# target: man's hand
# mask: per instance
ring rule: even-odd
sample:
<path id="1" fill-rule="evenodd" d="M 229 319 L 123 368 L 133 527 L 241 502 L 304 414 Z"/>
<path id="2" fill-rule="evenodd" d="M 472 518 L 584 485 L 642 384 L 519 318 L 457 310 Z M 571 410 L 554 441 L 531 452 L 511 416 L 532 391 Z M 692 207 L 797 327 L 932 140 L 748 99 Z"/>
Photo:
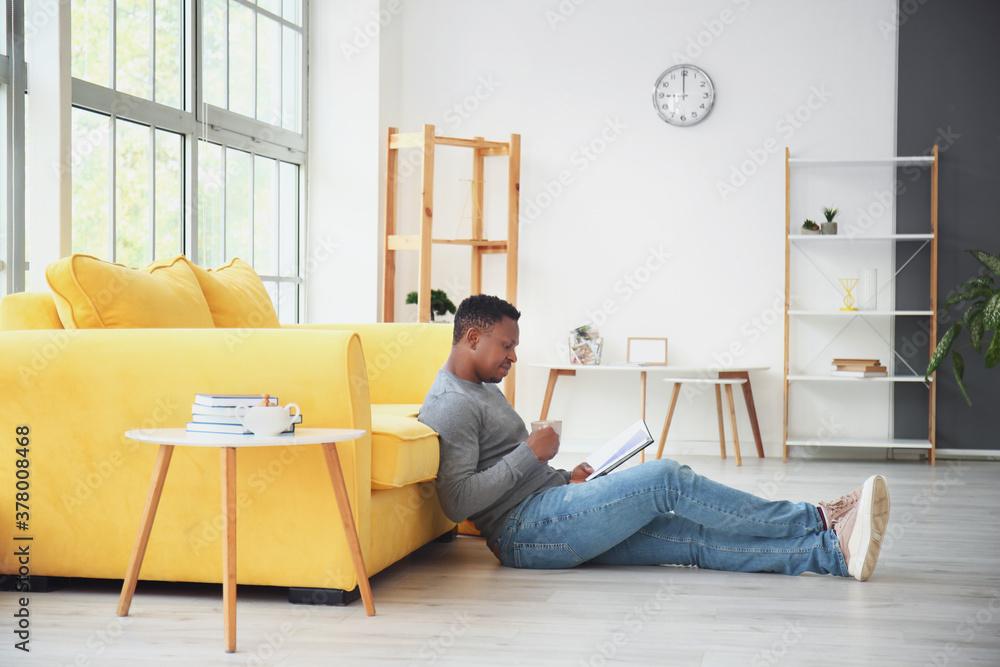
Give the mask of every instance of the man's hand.
<path id="1" fill-rule="evenodd" d="M 591 465 L 586 462 L 583 462 L 574 468 L 571 474 L 569 484 L 586 482 L 586 479 L 594 470 Z"/>
<path id="2" fill-rule="evenodd" d="M 559 436 L 552 427 L 545 427 L 530 434 L 526 441 L 528 445 L 534 452 L 540 462 L 549 461 L 555 456 L 559 448 Z"/>

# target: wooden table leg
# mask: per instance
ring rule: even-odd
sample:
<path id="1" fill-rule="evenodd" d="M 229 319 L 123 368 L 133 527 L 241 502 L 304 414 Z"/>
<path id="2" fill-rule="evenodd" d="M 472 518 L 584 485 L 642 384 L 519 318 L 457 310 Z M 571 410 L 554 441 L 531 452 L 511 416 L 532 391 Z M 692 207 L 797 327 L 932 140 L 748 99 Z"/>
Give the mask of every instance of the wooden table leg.
<path id="1" fill-rule="evenodd" d="M 737 466 L 741 466 L 741 455 L 738 436 L 732 386 L 727 384 L 725 387 L 730 417 Z"/>
<path id="2" fill-rule="evenodd" d="M 539 421 L 546 420 L 552 397 L 559 374 L 557 369 L 550 369 L 547 385 L 545 392 Z"/>
<path id="3" fill-rule="evenodd" d="M 645 421 L 646 413 L 646 399 L 647 377 L 647 371 L 641 371 L 640 378 L 640 416 L 643 421 Z M 644 448 L 640 454 L 640 462 L 645 462 L 645 450 Z"/>
<path id="4" fill-rule="evenodd" d="M 124 580 L 117 611 L 117 616 L 127 616 L 137 583 L 138 577 L 148 542 L 173 450 L 174 445 L 160 445 L 157 455 L 146 499 L 131 556 Z"/>
<path id="5" fill-rule="evenodd" d="M 345 532 L 362 599 L 368 616 L 375 616 L 375 609 L 366 569 L 347 490 L 337 452 L 336 443 L 328 443 L 323 445 L 323 449 L 335 494 L 343 528 Z"/>
<path id="6" fill-rule="evenodd" d="M 231 653 L 236 651 L 236 555 L 237 551 L 236 532 L 237 528 L 236 515 L 237 511 L 236 500 L 236 449 L 232 447 L 221 447 L 222 491 L 223 545 L 223 598 L 225 650 Z"/>
<path id="7" fill-rule="evenodd" d="M 565 375 L 568 376 L 576 376 L 576 370 L 556 369 L 550 369 L 548 380 L 539 421 L 546 420 L 555 386 L 559 376 Z"/>
<path id="8" fill-rule="evenodd" d="M 764 452 L 758 419 L 753 398 L 750 380 L 748 372 L 744 371 L 737 372 L 733 371 L 729 372 L 719 372 L 718 378 L 741 378 L 746 380 L 742 385 L 742 389 L 749 417 L 757 451 L 759 457 L 764 458 Z"/>
<path id="9" fill-rule="evenodd" d="M 717 414 L 719 435 L 721 456 L 722 460 L 727 458 L 725 444 L 724 427 L 722 406 L 721 393 L 721 386 L 717 384 L 714 384 L 717 409 Z"/>
<path id="10" fill-rule="evenodd" d="M 681 383 L 674 383 L 670 401 L 668 411 L 662 432 L 657 452 L 656 459 L 659 460 L 662 456 L 663 451 L 667 435 L 678 398 L 681 386 Z"/>

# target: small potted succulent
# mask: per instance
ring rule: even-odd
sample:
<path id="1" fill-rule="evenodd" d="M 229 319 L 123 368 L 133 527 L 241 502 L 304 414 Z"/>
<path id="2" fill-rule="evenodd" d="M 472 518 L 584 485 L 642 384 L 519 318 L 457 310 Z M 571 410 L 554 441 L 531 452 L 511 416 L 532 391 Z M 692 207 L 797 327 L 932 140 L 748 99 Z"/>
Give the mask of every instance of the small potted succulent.
<path id="1" fill-rule="evenodd" d="M 838 232 L 838 226 L 835 220 L 839 210 L 835 208 L 824 208 L 823 213 L 826 220 L 822 225 L 822 234 L 827 235 L 836 235 Z"/>
<path id="2" fill-rule="evenodd" d="M 431 320 L 436 321 L 435 315 L 440 317 L 449 314 L 454 314 L 456 311 L 456 307 L 443 290 L 436 290 L 432 289 L 430 294 L 431 308 Z M 415 290 L 407 294 L 406 304 L 418 304 L 418 294 Z"/>
<path id="3" fill-rule="evenodd" d="M 817 235 L 821 233 L 820 226 L 815 222 L 809 219 L 806 219 L 801 227 L 800 234 L 805 235 Z"/>

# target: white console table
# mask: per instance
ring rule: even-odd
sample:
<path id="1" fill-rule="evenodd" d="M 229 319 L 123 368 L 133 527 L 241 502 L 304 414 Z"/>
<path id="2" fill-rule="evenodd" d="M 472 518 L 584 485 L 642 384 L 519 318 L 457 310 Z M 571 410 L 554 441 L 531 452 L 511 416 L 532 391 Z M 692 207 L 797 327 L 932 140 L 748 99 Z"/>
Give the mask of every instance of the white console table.
<path id="1" fill-rule="evenodd" d="M 754 404 L 750 379 L 750 371 L 767 371 L 770 366 L 747 366 L 727 368 L 723 371 L 715 367 L 674 365 L 642 365 L 609 363 L 596 365 L 527 363 L 528 366 L 549 369 L 549 376 L 539 420 L 546 420 L 556 383 L 561 376 L 576 376 L 577 372 L 592 373 L 630 373 L 639 375 L 640 387 L 640 418 L 645 419 L 646 411 L 646 390 L 647 374 L 663 375 L 665 380 L 678 381 L 702 379 L 741 379 L 746 381 L 741 384 L 759 458 L 764 456 L 763 447 L 757 416 Z"/>

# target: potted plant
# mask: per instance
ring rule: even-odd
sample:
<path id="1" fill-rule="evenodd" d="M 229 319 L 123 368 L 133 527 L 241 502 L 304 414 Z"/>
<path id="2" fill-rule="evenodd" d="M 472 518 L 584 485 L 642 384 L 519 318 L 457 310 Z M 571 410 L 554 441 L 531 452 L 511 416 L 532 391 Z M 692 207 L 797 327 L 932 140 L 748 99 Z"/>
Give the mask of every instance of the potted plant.
<path id="1" fill-rule="evenodd" d="M 801 227 L 800 234 L 807 235 L 817 235 L 821 233 L 820 226 L 815 222 L 809 219 L 806 219 Z"/>
<path id="2" fill-rule="evenodd" d="M 822 225 L 822 234 L 827 235 L 836 235 L 838 232 L 838 226 L 835 220 L 839 210 L 835 208 L 824 208 L 823 213 L 826 220 Z"/>
<path id="3" fill-rule="evenodd" d="M 456 307 L 443 290 L 432 290 L 430 294 L 431 306 L 431 320 L 435 321 L 435 315 L 439 316 L 443 316 L 447 314 L 454 314 L 456 311 Z M 406 304 L 418 304 L 418 292 L 412 291 L 407 294 Z"/>
<path id="4" fill-rule="evenodd" d="M 971 254 L 990 272 L 972 278 L 956 288 L 957 293 L 946 301 L 944 308 L 963 302 L 969 302 L 960 322 L 956 322 L 944 333 L 933 354 L 925 374 L 925 381 L 929 381 L 929 375 L 935 371 L 950 351 L 952 358 L 952 367 L 958 385 L 968 404 L 972 404 L 964 382 L 964 359 L 958 349 L 953 349 L 954 343 L 965 327 L 968 331 L 970 340 L 963 347 L 971 346 L 977 353 L 983 354 L 983 343 L 988 343 L 984 356 L 985 368 L 994 368 L 1000 361 L 1000 289 L 994 281 L 994 276 L 1000 277 L 1000 254 L 992 255 L 982 251 L 970 250 Z M 991 339 L 983 340 L 987 334 L 991 335 Z"/>

